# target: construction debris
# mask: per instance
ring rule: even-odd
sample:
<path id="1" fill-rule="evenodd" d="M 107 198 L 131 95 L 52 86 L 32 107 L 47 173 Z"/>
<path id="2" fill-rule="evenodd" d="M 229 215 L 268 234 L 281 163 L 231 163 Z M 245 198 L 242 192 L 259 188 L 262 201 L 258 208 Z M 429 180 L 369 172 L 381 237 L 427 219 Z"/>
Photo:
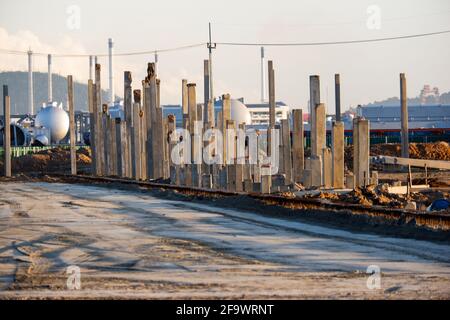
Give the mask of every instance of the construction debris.
<path id="1" fill-rule="evenodd" d="M 364 188 L 357 188 L 349 192 L 335 193 L 337 192 L 317 192 L 302 196 L 305 198 L 322 199 L 336 203 L 343 203 L 358 204 L 366 206 L 372 206 L 374 205 L 400 209 L 425 211 L 432 203 L 438 199 L 437 205 L 440 209 L 444 207 L 442 205 L 438 205 L 439 201 L 448 201 L 449 194 L 445 192 L 434 191 L 428 189 L 423 191 L 411 193 L 410 196 L 403 194 L 395 194 L 389 193 L 389 186 L 385 184 L 383 185 L 370 185 Z M 447 212 L 450 214 L 450 208 L 446 207 Z"/>

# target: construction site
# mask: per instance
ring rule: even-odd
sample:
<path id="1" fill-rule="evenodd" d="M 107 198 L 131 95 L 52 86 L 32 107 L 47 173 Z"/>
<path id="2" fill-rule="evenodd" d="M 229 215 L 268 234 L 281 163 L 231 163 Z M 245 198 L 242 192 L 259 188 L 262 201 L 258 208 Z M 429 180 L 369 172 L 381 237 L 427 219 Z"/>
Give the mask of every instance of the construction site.
<path id="1" fill-rule="evenodd" d="M 25 115 L 15 112 L 8 85 L 3 85 L 0 171 L 0 299 L 433 299 L 450 299 L 450 106 L 418 107 L 408 105 L 407 74 L 397 74 L 400 105 L 391 107 L 361 107 L 354 115 L 341 110 L 341 84 L 345 80 L 345 74 L 335 74 L 332 106 L 325 106 L 320 75 L 310 75 L 308 80 L 309 104 L 301 108 L 291 108 L 281 103 L 277 94 L 276 60 L 267 60 L 261 47 L 261 103 L 251 105 L 229 92 L 214 92 L 213 54 L 216 44 L 211 41 L 211 26 L 208 47 L 209 58 L 198 60 L 203 69 L 202 96 L 198 94 L 199 84 L 179 78 L 179 106 L 162 106 L 161 88 L 166 84 L 158 76 L 158 59 L 141 66 L 146 78 L 134 78 L 131 71 L 121 70 L 124 86 L 118 102 L 114 88 L 114 41 L 108 39 L 108 63 L 100 64 L 95 56 L 89 56 L 89 79 L 87 83 L 87 112 L 75 111 L 74 76 L 67 75 L 67 106 L 58 106 L 52 96 L 52 55 L 48 53 L 48 101 L 36 113 L 33 104 L 33 51 L 27 52 L 29 72 L 28 84 L 29 112 Z M 102 78 L 102 69 L 108 71 L 108 79 Z"/>

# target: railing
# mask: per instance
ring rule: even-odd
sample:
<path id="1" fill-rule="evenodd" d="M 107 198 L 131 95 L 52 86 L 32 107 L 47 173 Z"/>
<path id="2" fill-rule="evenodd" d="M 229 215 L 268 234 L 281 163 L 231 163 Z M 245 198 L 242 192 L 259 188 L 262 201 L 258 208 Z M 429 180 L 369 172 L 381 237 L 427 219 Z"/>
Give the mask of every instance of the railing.
<path id="1" fill-rule="evenodd" d="M 438 136 L 411 136 L 410 134 L 409 141 L 411 143 L 431 143 L 445 140 L 446 137 Z M 387 143 L 400 144 L 401 142 L 401 137 L 397 136 L 385 136 L 383 137 L 371 137 L 371 144 L 389 144 Z"/>
<path id="2" fill-rule="evenodd" d="M 12 158 L 20 157 L 29 154 L 37 153 L 41 151 L 58 148 L 69 149 L 71 145 L 54 145 L 54 146 L 26 147 L 11 147 L 11 154 Z M 3 157 L 4 152 L 4 148 L 0 146 L 0 157 Z M 85 148 L 87 146 L 76 146 L 76 150 L 77 150 L 81 148 Z"/>
<path id="3" fill-rule="evenodd" d="M 402 139 L 398 136 L 385 136 L 383 137 L 371 137 L 370 140 L 371 145 L 384 144 L 400 144 Z M 409 143 L 431 143 L 441 141 L 446 141 L 445 137 L 435 136 L 410 136 Z M 345 146 L 350 146 L 353 142 L 353 138 L 350 136 L 345 136 L 344 139 Z M 307 149 L 311 147 L 311 140 L 309 136 L 304 138 L 304 147 Z M 331 136 L 327 134 L 326 143 L 327 147 L 331 148 L 332 140 Z"/>

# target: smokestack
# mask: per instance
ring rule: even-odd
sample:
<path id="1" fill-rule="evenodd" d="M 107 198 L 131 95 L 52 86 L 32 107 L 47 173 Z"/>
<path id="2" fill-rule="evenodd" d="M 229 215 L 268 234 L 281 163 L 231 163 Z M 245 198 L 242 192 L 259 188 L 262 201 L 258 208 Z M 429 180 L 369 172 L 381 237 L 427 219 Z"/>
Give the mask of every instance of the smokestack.
<path id="1" fill-rule="evenodd" d="M 264 47 L 261 47 L 261 102 L 264 103 L 267 101 L 267 96 L 266 85 L 265 78 L 266 80 L 265 67 L 265 52 Z"/>
<path id="2" fill-rule="evenodd" d="M 158 75 L 158 55 L 156 51 L 154 55 L 155 67 L 155 74 Z"/>
<path id="3" fill-rule="evenodd" d="M 32 68 L 33 70 L 32 61 L 32 52 L 30 49 L 28 52 L 28 106 L 29 106 L 28 110 L 30 115 L 34 115 L 34 109 L 33 84 L 33 73 Z"/>
<path id="4" fill-rule="evenodd" d="M 53 100 L 52 93 L 52 58 L 51 54 L 48 54 L 48 101 L 50 104 Z"/>
<path id="5" fill-rule="evenodd" d="M 93 57 L 91 54 L 89 57 L 89 80 L 92 80 L 93 78 Z"/>
<path id="6" fill-rule="evenodd" d="M 113 42 L 112 38 L 109 38 L 108 40 L 109 56 L 109 99 L 110 105 L 113 105 L 114 101 L 114 94 L 113 71 Z"/>

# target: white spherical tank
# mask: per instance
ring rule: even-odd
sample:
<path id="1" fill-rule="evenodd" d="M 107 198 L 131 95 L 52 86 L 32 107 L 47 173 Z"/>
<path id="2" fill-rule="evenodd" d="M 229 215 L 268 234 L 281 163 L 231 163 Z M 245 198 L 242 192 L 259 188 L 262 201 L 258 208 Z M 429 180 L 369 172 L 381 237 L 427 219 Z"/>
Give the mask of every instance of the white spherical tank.
<path id="1" fill-rule="evenodd" d="M 35 127 L 43 127 L 49 129 L 51 138 L 51 141 L 57 143 L 66 136 L 69 129 L 69 117 L 67 111 L 63 110 L 62 105 L 58 106 L 52 104 L 45 107 L 41 109 L 37 115 L 35 121 Z"/>
<path id="2" fill-rule="evenodd" d="M 243 123 L 247 125 L 251 125 L 251 115 L 248 109 L 241 101 L 233 99 L 231 99 L 231 119 L 235 121 L 236 121 L 236 125 Z"/>

